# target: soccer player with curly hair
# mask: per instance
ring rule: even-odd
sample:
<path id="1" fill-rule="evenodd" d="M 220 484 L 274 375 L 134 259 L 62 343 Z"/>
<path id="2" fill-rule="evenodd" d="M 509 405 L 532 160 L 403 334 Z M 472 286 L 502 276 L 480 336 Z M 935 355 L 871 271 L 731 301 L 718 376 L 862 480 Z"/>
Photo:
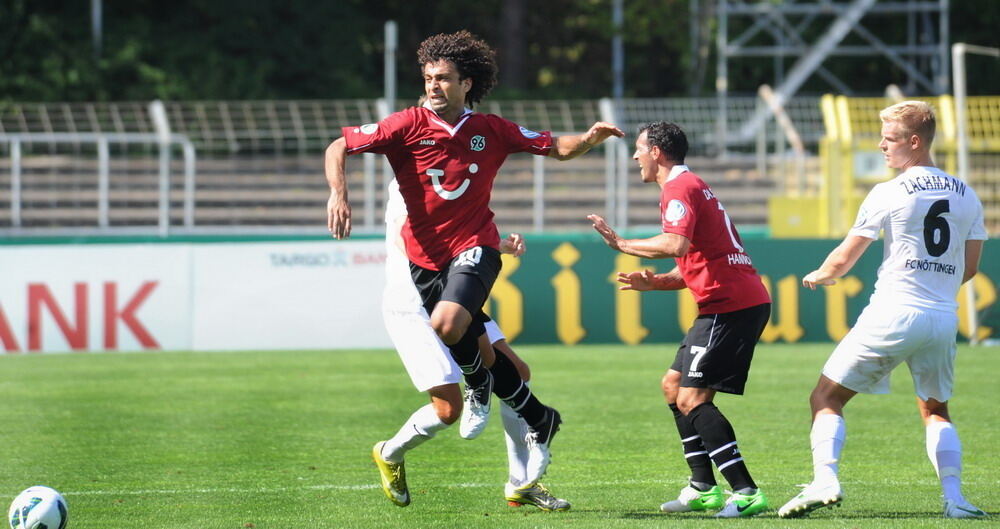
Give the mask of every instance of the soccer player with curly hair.
<path id="1" fill-rule="evenodd" d="M 464 402 L 454 382 L 445 376 L 429 392 L 434 413 L 417 411 L 391 440 L 377 444 L 372 454 L 382 475 L 383 491 L 399 506 L 410 502 L 403 471 L 404 452 L 457 420 L 455 410 L 463 410 L 460 435 L 471 440 L 485 428 L 492 392 L 521 416 L 528 425 L 529 452 L 525 484 L 513 492 L 516 498 L 535 490 L 550 461 L 549 446 L 562 421 L 558 411 L 541 403 L 520 377 L 512 361 L 501 352 L 479 345 L 488 319 L 481 310 L 500 271 L 500 239 L 489 203 L 494 178 L 509 154 L 524 152 L 565 160 L 577 157 L 611 136 L 625 136 L 616 126 L 598 121 L 584 134 L 553 137 L 549 131 L 534 132 L 496 115 L 478 113 L 471 109 L 496 85 L 497 69 L 494 50 L 467 31 L 430 36 L 420 45 L 417 55 L 424 79 L 424 101 L 420 106 L 407 108 L 376 123 L 342 129 L 343 135 L 326 149 L 325 170 L 331 193 L 328 202 L 328 229 L 337 240 L 351 235 L 351 213 L 345 178 L 345 156 L 365 152 L 384 154 L 392 167 L 408 214 L 401 232 L 412 278 L 435 333 L 447 347 L 467 384 Z"/>

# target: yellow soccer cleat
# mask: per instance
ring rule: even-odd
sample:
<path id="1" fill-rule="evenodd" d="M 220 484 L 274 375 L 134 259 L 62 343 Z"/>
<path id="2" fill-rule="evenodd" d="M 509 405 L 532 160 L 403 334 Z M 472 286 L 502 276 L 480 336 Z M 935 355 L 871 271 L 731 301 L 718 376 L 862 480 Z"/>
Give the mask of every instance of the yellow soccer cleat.
<path id="1" fill-rule="evenodd" d="M 391 502 L 399 506 L 404 507 L 410 504 L 410 496 L 406 482 L 404 462 L 394 463 L 384 460 L 380 452 L 386 441 L 382 441 L 375 444 L 372 450 L 372 458 L 378 468 L 380 475 L 382 489 Z"/>
<path id="2" fill-rule="evenodd" d="M 568 501 L 553 496 L 545 486 L 536 482 L 520 487 L 516 487 L 510 483 L 505 484 L 505 494 L 508 505 L 515 507 L 519 507 L 526 504 L 535 506 L 544 511 L 565 511 L 570 509 L 571 505 Z"/>

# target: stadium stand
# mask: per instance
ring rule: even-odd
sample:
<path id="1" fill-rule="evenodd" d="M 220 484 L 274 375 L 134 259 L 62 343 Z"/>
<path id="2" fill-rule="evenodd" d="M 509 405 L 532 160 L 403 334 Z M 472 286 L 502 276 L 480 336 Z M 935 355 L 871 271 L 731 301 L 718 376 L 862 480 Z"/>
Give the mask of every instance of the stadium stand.
<path id="1" fill-rule="evenodd" d="M 184 164 L 176 145 L 170 154 L 169 215 L 171 229 L 320 232 L 325 228 L 326 187 L 322 174 L 322 151 L 341 126 L 375 122 L 386 107 L 375 100 L 303 100 L 297 101 L 190 101 L 165 103 L 171 133 L 190 141 L 197 153 L 190 225 L 185 225 Z M 103 103 L 10 103 L 0 106 L 0 235 L 150 230 L 159 223 L 160 187 L 159 145 L 154 141 L 132 143 L 109 141 L 108 179 L 101 188 L 98 151 L 93 141 L 74 140 L 74 135 L 153 134 L 157 132 L 145 102 Z M 598 119 L 612 119 L 631 134 L 641 122 L 664 119 L 682 124 L 692 142 L 688 163 L 716 189 L 731 216 L 740 226 L 762 226 L 768 223 L 768 202 L 778 196 L 816 196 L 829 185 L 833 137 L 819 97 L 796 97 L 783 106 L 807 149 L 807 156 L 797 164 L 782 132 L 773 119 L 752 139 L 739 143 L 733 134 L 719 135 L 717 99 L 709 98 L 594 100 L 488 101 L 478 110 L 500 114 L 530 129 L 579 132 Z M 638 181 L 633 164 L 631 136 L 569 163 L 556 164 L 526 156 L 511 157 L 497 181 L 493 204 L 501 230 L 589 230 L 584 214 L 603 213 L 620 226 L 655 228 L 657 195 Z M 383 183 L 387 173 L 381 160 L 365 156 L 349 158 L 350 186 L 359 230 L 380 231 Z M 977 156 L 991 158 L 992 169 L 973 172 L 976 180 L 996 179 L 997 98 L 970 98 L 970 127 Z M 852 100 L 857 145 L 873 144 L 869 122 L 884 99 Z M 729 97 L 726 109 L 729 131 L 737 130 L 762 103 L 756 97 Z M 11 139 L 20 134 L 64 134 L 60 141 L 20 141 L 18 161 L 13 161 Z M 984 198 L 996 230 L 1000 212 L 992 188 Z M 106 226 L 99 220 L 105 207 Z"/>

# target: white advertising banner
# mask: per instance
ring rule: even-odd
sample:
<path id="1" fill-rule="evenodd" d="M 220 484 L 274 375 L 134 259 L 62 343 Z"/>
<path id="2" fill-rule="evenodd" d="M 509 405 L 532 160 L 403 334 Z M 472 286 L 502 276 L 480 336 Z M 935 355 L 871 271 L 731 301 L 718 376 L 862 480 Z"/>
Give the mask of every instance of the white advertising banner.
<path id="1" fill-rule="evenodd" d="M 380 303 L 384 277 L 385 247 L 381 240 L 354 241 L 247 243 L 193 243 L 74 245 L 0 245 L 0 353 L 85 351 L 314 349 L 392 347 L 382 323 Z"/>
<path id="2" fill-rule="evenodd" d="M 384 276 L 385 246 L 382 240 L 354 241 L 331 241 L 325 242 L 267 243 L 241 243 L 198 245 L 193 248 L 195 265 L 193 286 L 196 298 L 193 310 L 193 349 L 200 350 L 314 349 L 391 347 L 391 343 L 383 326 L 380 308 Z"/>
<path id="3" fill-rule="evenodd" d="M 109 350 L 186 350 L 191 348 L 190 303 L 190 246 L 183 244 L 114 245 L 46 245 L 0 246 L 0 345 L 5 352 Z"/>

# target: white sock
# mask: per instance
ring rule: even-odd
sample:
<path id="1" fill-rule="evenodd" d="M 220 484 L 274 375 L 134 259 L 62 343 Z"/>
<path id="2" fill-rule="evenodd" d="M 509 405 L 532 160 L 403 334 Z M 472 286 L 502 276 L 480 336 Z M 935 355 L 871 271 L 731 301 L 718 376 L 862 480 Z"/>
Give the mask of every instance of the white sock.
<path id="1" fill-rule="evenodd" d="M 394 437 L 388 440 L 382 448 L 382 457 L 387 461 L 395 463 L 402 462 L 406 452 L 433 437 L 439 431 L 449 427 L 437 415 L 432 404 L 427 404 L 414 412 Z"/>
<path id="2" fill-rule="evenodd" d="M 504 427 L 508 458 L 509 470 L 509 481 L 515 486 L 521 486 L 527 484 L 527 463 L 529 454 L 525 438 L 528 432 L 528 425 L 517 413 L 505 403 L 501 401 L 501 415 Z"/>
<path id="3" fill-rule="evenodd" d="M 959 502 L 965 501 L 961 491 L 961 474 L 962 466 L 961 462 L 962 450 L 961 444 L 957 431 L 952 423 L 948 422 L 932 421 L 926 428 L 926 444 L 927 454 L 941 482 L 944 498 Z"/>
<path id="4" fill-rule="evenodd" d="M 843 417 L 835 414 L 820 414 L 815 419 L 813 423 L 810 436 L 814 469 L 814 483 L 829 483 L 838 481 L 838 471 L 840 456 L 846 437 L 846 425 Z"/>

